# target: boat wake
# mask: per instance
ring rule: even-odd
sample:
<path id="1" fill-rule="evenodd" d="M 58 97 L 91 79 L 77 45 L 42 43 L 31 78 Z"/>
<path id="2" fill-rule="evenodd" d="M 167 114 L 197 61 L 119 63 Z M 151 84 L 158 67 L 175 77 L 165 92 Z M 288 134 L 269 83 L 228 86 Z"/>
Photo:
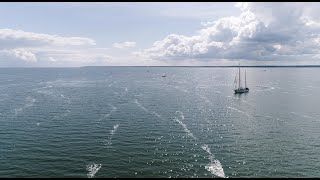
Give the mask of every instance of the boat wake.
<path id="1" fill-rule="evenodd" d="M 110 109 L 109 113 L 102 115 L 104 116 L 97 121 L 99 121 L 103 119 L 108 119 L 110 115 L 118 109 L 118 108 L 112 105 L 113 104 L 107 104 L 111 107 L 111 111 Z"/>
<path id="2" fill-rule="evenodd" d="M 220 177 L 226 178 L 223 168 L 219 160 L 211 158 L 213 157 L 211 155 L 210 158 L 211 162 L 206 166 L 205 165 L 206 170 L 207 170 L 213 174 L 214 174 Z"/>
<path id="3" fill-rule="evenodd" d="M 315 118 L 305 115 L 294 112 L 289 112 L 292 114 L 293 114 L 306 118 L 310 119 L 314 119 Z"/>
<path id="4" fill-rule="evenodd" d="M 201 147 L 202 149 L 208 153 L 210 161 L 208 165 L 206 166 L 205 167 L 206 170 L 219 177 L 227 178 L 226 177 L 223 168 L 219 160 L 215 159 L 214 155 L 212 154 L 210 149 L 207 144 L 203 144 Z M 175 112 L 180 114 L 180 121 L 178 117 L 175 117 L 174 120 L 180 124 L 183 128 L 185 133 L 187 133 L 188 136 L 191 137 L 195 140 L 199 141 L 199 139 L 193 135 L 193 134 L 182 121 L 185 119 L 183 112 L 179 111 L 177 111 Z"/>
<path id="5" fill-rule="evenodd" d="M 114 125 L 112 130 L 110 130 L 110 135 L 106 141 L 105 145 L 109 148 L 113 147 L 112 146 L 112 138 L 115 133 L 117 130 L 119 126 L 119 124 L 115 124 L 117 125 Z"/>
<path id="6" fill-rule="evenodd" d="M 175 117 L 174 120 L 175 121 L 179 123 L 183 128 L 185 133 L 188 133 L 186 134 L 196 140 L 198 140 L 191 132 L 183 122 L 178 119 L 180 118 Z M 181 120 L 184 120 L 184 116 L 182 112 L 178 111 L 176 111 L 176 113 L 180 113 Z"/>
<path id="7" fill-rule="evenodd" d="M 228 106 L 230 107 L 226 107 L 228 108 L 238 112 L 244 114 L 249 117 L 251 117 L 248 113 L 235 108 Z"/>
<path id="8" fill-rule="evenodd" d="M 101 164 L 89 163 L 86 167 L 87 172 L 88 170 L 87 177 L 89 178 L 93 178 L 97 172 L 98 172 L 102 165 Z"/>
<path id="9" fill-rule="evenodd" d="M 275 89 L 276 88 L 278 87 L 266 86 L 256 86 L 256 87 L 260 88 L 255 90 L 256 91 L 270 91 Z"/>
<path id="10" fill-rule="evenodd" d="M 114 129 L 110 131 L 111 136 L 113 136 L 117 129 L 118 129 L 119 125 L 119 124 L 116 125 L 112 128 Z"/>
<path id="11" fill-rule="evenodd" d="M 151 111 L 146 108 L 136 99 L 135 98 L 135 102 L 134 100 L 135 104 L 138 104 L 136 105 L 142 109 L 142 110 L 146 112 L 154 115 L 161 119 L 163 119 L 161 115 L 160 115 L 156 112 L 155 111 Z"/>

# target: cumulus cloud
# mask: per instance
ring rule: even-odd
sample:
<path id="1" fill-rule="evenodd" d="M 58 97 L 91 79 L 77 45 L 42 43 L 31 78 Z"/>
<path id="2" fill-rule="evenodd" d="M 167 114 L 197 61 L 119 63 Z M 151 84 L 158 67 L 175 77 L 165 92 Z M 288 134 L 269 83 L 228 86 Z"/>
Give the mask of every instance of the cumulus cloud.
<path id="1" fill-rule="evenodd" d="M 0 56 L 19 59 L 26 62 L 30 62 L 32 63 L 37 62 L 37 58 L 35 54 L 29 50 L 27 49 L 22 48 L 19 48 L 15 49 L 5 49 L 0 51 Z"/>
<path id="2" fill-rule="evenodd" d="M 122 49 L 125 48 L 131 48 L 136 46 L 136 42 L 126 41 L 127 42 L 115 43 L 114 42 L 113 47 Z"/>
<path id="3" fill-rule="evenodd" d="M 237 60 L 241 59 L 250 60 L 261 60 L 288 59 L 289 56 L 304 57 L 316 58 L 320 51 L 320 18 L 318 8 L 313 4 L 303 3 L 271 2 L 261 3 L 263 2 L 255 3 L 237 3 L 236 7 L 240 8 L 241 12 L 240 16 L 233 16 L 221 18 L 215 21 L 203 23 L 205 27 L 192 36 L 188 36 L 173 34 L 169 35 L 163 39 L 155 42 L 152 47 L 136 53 L 143 57 L 167 61 L 168 60 L 178 60 L 193 59 L 207 61 L 228 59 L 226 60 Z"/>

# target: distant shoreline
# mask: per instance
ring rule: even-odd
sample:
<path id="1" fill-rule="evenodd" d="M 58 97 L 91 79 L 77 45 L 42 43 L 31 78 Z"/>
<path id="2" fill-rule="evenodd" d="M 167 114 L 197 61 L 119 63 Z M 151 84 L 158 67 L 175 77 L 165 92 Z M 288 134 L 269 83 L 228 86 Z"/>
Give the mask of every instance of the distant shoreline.
<path id="1" fill-rule="evenodd" d="M 181 67 L 186 68 L 235 68 L 239 67 L 240 66 L 235 65 L 231 66 L 90 66 L 72 67 L 0 67 L 1 68 L 96 68 L 115 67 L 150 67 L 148 68 L 157 67 L 164 67 L 177 68 Z M 241 66 L 240 67 L 253 68 L 319 68 L 320 66 L 320 65 L 263 65 L 255 66 L 243 65 L 239 65 Z"/>
<path id="2" fill-rule="evenodd" d="M 196 68 L 203 67 L 208 68 L 206 67 L 213 68 L 229 68 L 240 67 L 235 65 L 232 66 L 82 66 L 85 67 L 183 67 Z M 291 67 L 295 67 L 293 68 L 300 67 L 298 68 L 313 67 L 320 67 L 320 65 L 281 65 L 283 66 L 278 65 L 274 65 L 258 66 L 252 66 L 240 65 L 240 66 L 241 67 L 245 67 L 262 68 L 280 68 L 285 67 L 283 68 Z"/>

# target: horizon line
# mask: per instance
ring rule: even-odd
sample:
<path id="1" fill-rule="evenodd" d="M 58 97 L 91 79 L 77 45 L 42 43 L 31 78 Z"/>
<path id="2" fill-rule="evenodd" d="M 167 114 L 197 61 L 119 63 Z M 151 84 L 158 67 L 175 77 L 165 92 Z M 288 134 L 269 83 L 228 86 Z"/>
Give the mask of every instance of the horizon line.
<path id="1" fill-rule="evenodd" d="M 205 65 L 199 66 L 193 65 L 187 66 L 189 65 L 167 66 L 158 66 L 154 65 L 150 66 L 146 65 L 136 65 L 138 66 L 132 65 L 127 66 L 123 65 L 112 65 L 110 66 L 107 65 L 103 66 L 76 66 L 58 67 L 60 66 L 54 67 L 45 66 L 35 67 L 22 67 L 24 66 L 18 67 L 0 67 L 1 68 L 81 68 L 100 67 L 226 67 L 224 68 L 233 67 L 239 67 L 239 65 Z M 320 67 L 320 65 L 240 65 L 240 67 Z"/>

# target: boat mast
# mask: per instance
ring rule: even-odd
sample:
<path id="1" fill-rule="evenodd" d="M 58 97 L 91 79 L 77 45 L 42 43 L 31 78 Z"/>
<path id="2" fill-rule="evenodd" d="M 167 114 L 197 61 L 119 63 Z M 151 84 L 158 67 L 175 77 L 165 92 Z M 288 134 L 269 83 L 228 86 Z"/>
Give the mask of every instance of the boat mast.
<path id="1" fill-rule="evenodd" d="M 240 62 L 239 64 L 239 84 L 238 88 L 240 89 L 240 81 L 241 83 L 240 76 Z"/>
<path id="2" fill-rule="evenodd" d="M 247 88 L 246 79 L 246 69 L 245 72 L 245 88 Z"/>

